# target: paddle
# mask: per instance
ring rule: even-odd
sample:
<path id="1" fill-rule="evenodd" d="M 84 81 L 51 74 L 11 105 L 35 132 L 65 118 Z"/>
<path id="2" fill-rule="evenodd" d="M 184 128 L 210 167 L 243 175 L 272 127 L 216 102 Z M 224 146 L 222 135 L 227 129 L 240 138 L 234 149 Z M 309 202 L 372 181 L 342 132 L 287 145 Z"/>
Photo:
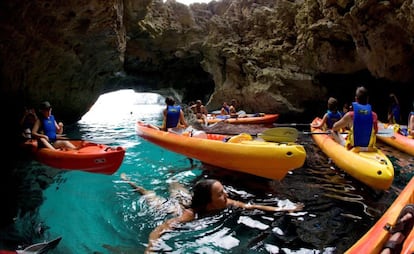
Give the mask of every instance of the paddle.
<path id="1" fill-rule="evenodd" d="M 377 136 L 386 137 L 393 137 L 393 131 L 391 132 L 387 130 L 380 130 L 377 132 Z M 301 132 L 301 134 L 307 135 L 307 134 L 311 135 L 324 134 L 332 134 L 332 131 L 325 131 L 323 132 Z M 347 134 L 347 132 L 342 132 L 338 134 Z"/>
<path id="2" fill-rule="evenodd" d="M 311 132 L 303 131 L 299 132 L 297 129 L 289 127 L 278 127 L 274 128 L 268 129 L 256 135 L 260 137 L 266 141 L 279 142 L 294 142 L 297 140 L 299 133 L 305 135 L 332 134 L 332 131 L 315 132 Z M 378 131 L 377 135 L 383 137 L 393 137 L 394 133 L 392 129 L 384 129 Z M 346 134 L 346 132 L 344 133 L 339 133 L 342 134 Z"/>
<path id="3" fill-rule="evenodd" d="M 297 140 L 298 136 L 299 133 L 297 129 L 290 127 L 276 127 L 278 128 L 273 128 L 262 131 L 262 133 L 258 133 L 257 136 L 265 140 L 265 141 L 280 142 L 294 142 Z"/>
<path id="4" fill-rule="evenodd" d="M 278 127 L 297 127 L 301 126 L 305 127 L 310 126 L 310 123 L 285 123 L 277 124 L 279 123 L 274 123 L 273 126 Z"/>
<path id="5" fill-rule="evenodd" d="M 58 137 L 58 139 L 71 141 L 84 141 L 92 143 L 107 145 L 114 143 L 118 142 L 117 141 L 113 139 L 101 138 L 83 139 L 85 138 L 71 138 L 66 136 L 66 134 L 59 134 Z"/>

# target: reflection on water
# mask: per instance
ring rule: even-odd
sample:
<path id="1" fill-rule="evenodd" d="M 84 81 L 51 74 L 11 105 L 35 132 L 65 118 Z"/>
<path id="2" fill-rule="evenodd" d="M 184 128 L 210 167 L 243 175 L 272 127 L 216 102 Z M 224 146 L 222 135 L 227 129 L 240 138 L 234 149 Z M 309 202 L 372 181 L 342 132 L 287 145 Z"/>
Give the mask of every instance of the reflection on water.
<path id="1" fill-rule="evenodd" d="M 14 227 L 0 231 L 1 246 L 11 248 L 61 236 L 63 240 L 52 253 L 142 253 L 152 229 L 170 216 L 164 211 L 151 209 L 145 201 L 124 182 L 120 180 L 120 173 L 124 172 L 136 183 L 147 189 L 153 190 L 164 198 L 169 199 L 169 183 L 177 181 L 189 189 L 200 178 L 209 177 L 219 179 L 224 185 L 230 197 L 242 201 L 273 205 L 289 205 L 293 202 L 305 203 L 305 211 L 290 214 L 228 209 L 216 215 L 181 225 L 175 230 L 165 234 L 158 246 L 163 252 L 180 253 L 342 253 L 369 229 L 392 202 L 398 193 L 412 176 L 413 158 L 388 147 L 378 144 L 391 159 L 396 169 L 396 177 L 392 188 L 385 192 L 376 192 L 359 183 L 339 169 L 314 145 L 310 136 L 300 136 L 299 143 L 304 144 L 308 155 L 304 166 L 291 172 L 281 181 L 273 181 L 249 175 L 217 168 L 162 149 L 138 137 L 135 131 L 136 120 L 143 120 L 156 124 L 160 123 L 163 106 L 163 98 L 157 95 L 138 96 L 129 90 L 115 93 L 122 100 L 113 101 L 103 96 L 90 111 L 76 125 L 68 127 L 69 135 L 92 140 L 99 140 L 114 145 L 120 145 L 127 148 L 126 156 L 118 172 L 111 176 L 93 174 L 84 172 L 67 172 L 47 167 L 30 160 L 15 170 L 24 180 L 21 189 L 19 205 L 21 213 L 16 219 Z"/>

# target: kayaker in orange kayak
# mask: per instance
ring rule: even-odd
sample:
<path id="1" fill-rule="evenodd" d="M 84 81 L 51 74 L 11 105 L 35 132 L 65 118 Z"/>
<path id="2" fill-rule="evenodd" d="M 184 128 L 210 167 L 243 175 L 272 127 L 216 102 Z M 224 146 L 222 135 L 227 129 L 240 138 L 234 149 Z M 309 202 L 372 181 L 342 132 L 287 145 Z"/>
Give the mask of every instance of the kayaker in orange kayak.
<path id="1" fill-rule="evenodd" d="M 414 138 L 414 100 L 412 103 L 412 109 L 410 113 L 409 112 L 408 125 L 408 135 L 413 136 Z"/>
<path id="2" fill-rule="evenodd" d="M 67 140 L 58 139 L 58 135 L 61 135 L 63 132 L 63 123 L 61 122 L 57 123 L 55 119 L 54 115 L 51 114 L 52 109 L 51 105 L 47 100 L 41 103 L 39 109 L 41 114 L 35 123 L 32 130 L 32 134 L 33 138 L 38 139 L 38 147 L 40 148 L 44 147 L 52 149 L 68 149 L 73 150 L 77 149 L 72 143 Z"/>
<path id="3" fill-rule="evenodd" d="M 202 119 L 203 122 L 206 127 L 208 124 L 207 118 L 208 112 L 206 108 L 202 103 L 201 100 L 197 100 L 195 104 L 190 106 L 190 108 L 195 115 L 196 115 L 197 119 Z"/>

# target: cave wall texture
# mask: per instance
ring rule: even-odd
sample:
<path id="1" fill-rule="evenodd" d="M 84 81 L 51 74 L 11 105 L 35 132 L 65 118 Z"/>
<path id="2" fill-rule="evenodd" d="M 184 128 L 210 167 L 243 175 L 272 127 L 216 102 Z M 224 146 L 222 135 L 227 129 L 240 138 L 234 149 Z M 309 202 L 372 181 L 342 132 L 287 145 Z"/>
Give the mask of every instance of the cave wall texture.
<path id="1" fill-rule="evenodd" d="M 370 89 L 373 107 L 382 113 L 389 92 L 395 91 L 404 105 L 410 105 L 413 98 L 412 85 L 414 78 L 414 2 L 398 0 L 387 1 L 365 0 L 231 0 L 212 1 L 208 4 L 183 5 L 172 0 L 109 0 L 105 1 L 91 0 L 45 1 L 3 0 L 0 4 L 0 29 L 1 47 L 0 58 L 2 107 L 7 109 L 6 116 L 16 124 L 25 104 L 37 106 L 42 100 L 49 100 L 53 105 L 54 113 L 67 123 L 74 123 L 84 114 L 102 93 L 124 88 L 132 88 L 138 91 L 151 91 L 166 95 L 174 94 L 182 103 L 201 98 L 211 110 L 218 109 L 223 102 L 235 98 L 246 112 L 277 112 L 285 116 L 294 116 L 323 114 L 328 96 L 337 96 L 341 102 L 352 101 L 356 84 L 364 84 Z M 291 118 L 300 123 L 300 118 Z"/>

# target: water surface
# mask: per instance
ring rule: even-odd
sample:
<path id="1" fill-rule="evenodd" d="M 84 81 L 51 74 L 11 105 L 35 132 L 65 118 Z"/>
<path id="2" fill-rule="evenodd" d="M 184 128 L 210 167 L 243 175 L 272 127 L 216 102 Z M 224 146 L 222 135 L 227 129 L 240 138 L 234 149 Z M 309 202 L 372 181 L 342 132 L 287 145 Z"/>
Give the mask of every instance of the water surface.
<path id="1" fill-rule="evenodd" d="M 34 161 L 22 159 L 21 167 L 14 172 L 25 179 L 18 202 L 22 212 L 15 219 L 15 224 L 0 233 L 1 239 L 0 247 L 8 249 L 62 236 L 62 240 L 53 253 L 143 253 L 149 233 L 169 216 L 165 212 L 153 209 L 127 184 L 119 179 L 123 171 L 136 183 L 168 199 L 169 183 L 177 181 L 189 189 L 200 177 L 213 177 L 222 181 L 230 197 L 238 200 L 273 205 L 282 205 L 300 201 L 306 205 L 304 211 L 292 214 L 280 213 L 267 213 L 259 211 L 227 210 L 214 216 L 188 223 L 163 236 L 161 245 L 162 251 L 169 253 L 342 253 L 369 229 L 393 201 L 398 193 L 412 177 L 413 158 L 384 145 L 378 144 L 389 156 L 396 168 L 396 177 L 392 188 L 385 192 L 374 191 L 359 183 L 335 167 L 330 161 L 313 143 L 310 135 L 301 135 L 299 141 L 307 150 L 307 159 L 304 166 L 291 172 L 281 181 L 274 181 L 213 167 L 165 150 L 142 139 L 136 135 L 135 124 L 138 119 L 155 124 L 160 124 L 163 99 L 153 94 L 137 95 L 129 91 L 122 91 L 122 101 L 114 102 L 105 96 L 97 102 L 99 109 L 94 108 L 76 125 L 67 127 L 66 133 L 70 136 L 109 144 L 113 146 L 124 146 L 127 150 L 124 161 L 117 173 L 109 176 L 78 171 L 62 171 L 42 165 Z"/>

